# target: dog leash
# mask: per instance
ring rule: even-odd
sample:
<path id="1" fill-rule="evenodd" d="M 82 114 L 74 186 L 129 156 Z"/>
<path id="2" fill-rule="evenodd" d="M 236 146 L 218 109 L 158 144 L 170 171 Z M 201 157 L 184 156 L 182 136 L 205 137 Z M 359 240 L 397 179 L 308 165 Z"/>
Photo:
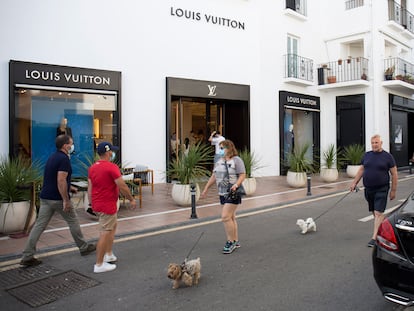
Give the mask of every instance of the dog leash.
<path id="1" fill-rule="evenodd" d="M 318 218 L 320 218 L 321 217 L 328 212 L 338 205 L 341 201 L 351 193 L 354 191 L 350 191 L 348 192 L 337 201 L 334 205 L 324 212 L 314 219 L 315 222 Z M 358 192 L 359 191 L 359 187 L 355 187 L 355 192 Z"/>
<path id="2" fill-rule="evenodd" d="M 190 250 L 188 254 L 185 258 L 184 263 L 186 262 L 190 255 L 193 250 L 198 243 L 202 236 L 203 236 L 204 232 L 204 230 L 200 235 L 199 237 L 193 246 Z"/>

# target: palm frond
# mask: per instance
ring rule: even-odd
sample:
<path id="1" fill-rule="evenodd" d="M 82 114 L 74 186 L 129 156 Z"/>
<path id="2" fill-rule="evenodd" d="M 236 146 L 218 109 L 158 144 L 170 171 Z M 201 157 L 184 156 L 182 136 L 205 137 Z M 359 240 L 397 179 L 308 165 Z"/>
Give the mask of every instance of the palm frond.
<path id="1" fill-rule="evenodd" d="M 177 158 L 173 159 L 170 164 L 167 173 L 168 177 L 175 178 L 182 184 L 189 184 L 195 182 L 202 177 L 206 177 L 210 176 L 210 171 L 207 167 L 212 164 L 212 159 L 213 159 L 211 146 L 204 144 L 200 143 L 195 145 L 190 146 L 187 154 L 180 152 Z"/>
<path id="2" fill-rule="evenodd" d="M 4 157 L 0 159 L 0 202 L 15 202 L 29 200 L 32 185 L 41 181 L 42 179 L 39 163 L 31 163 L 32 160 L 21 157 L 10 158 Z"/>
<path id="3" fill-rule="evenodd" d="M 289 167 L 289 171 L 296 172 L 313 172 L 314 170 L 313 159 L 309 159 L 306 155 L 310 147 L 310 144 L 306 143 L 302 145 L 297 145 L 295 146 L 293 151 L 287 154 L 287 166 Z"/>
<path id="4" fill-rule="evenodd" d="M 239 156 L 243 161 L 245 166 L 246 172 L 246 177 L 251 178 L 253 173 L 257 170 L 264 167 L 265 166 L 260 165 L 260 160 L 253 150 L 252 152 L 246 148 L 240 151 L 239 152 Z"/>

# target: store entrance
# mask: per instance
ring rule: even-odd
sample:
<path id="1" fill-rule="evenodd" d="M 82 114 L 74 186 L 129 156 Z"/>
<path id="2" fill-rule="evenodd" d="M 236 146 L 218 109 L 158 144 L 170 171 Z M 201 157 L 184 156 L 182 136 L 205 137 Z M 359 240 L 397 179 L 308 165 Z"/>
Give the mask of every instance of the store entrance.
<path id="1" fill-rule="evenodd" d="M 241 126 L 239 124 L 248 125 L 247 101 L 240 101 L 203 98 L 187 97 L 171 96 L 171 107 L 168 138 L 170 139 L 169 150 L 169 161 L 175 158 L 180 152 L 184 152 L 191 144 L 202 143 L 210 144 L 208 139 L 212 131 L 219 131 L 224 137 L 233 141 L 238 149 L 242 149 L 249 146 L 248 133 L 248 126 Z"/>
<path id="2" fill-rule="evenodd" d="M 364 109 L 365 103 L 365 99 L 364 95 L 353 95 L 349 96 L 343 96 L 337 97 L 336 103 L 337 119 L 337 147 L 345 147 L 352 144 L 358 144 L 365 145 Z"/>

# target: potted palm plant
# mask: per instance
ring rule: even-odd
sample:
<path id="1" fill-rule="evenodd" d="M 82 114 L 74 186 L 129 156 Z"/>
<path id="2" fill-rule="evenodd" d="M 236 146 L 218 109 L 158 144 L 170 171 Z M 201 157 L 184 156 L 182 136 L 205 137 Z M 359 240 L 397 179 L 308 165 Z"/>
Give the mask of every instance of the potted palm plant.
<path id="1" fill-rule="evenodd" d="M 173 184 L 172 191 L 172 196 L 175 203 L 182 206 L 187 206 L 191 205 L 191 185 L 195 185 L 196 189 L 196 202 L 200 196 L 200 189 L 198 183 L 201 179 L 210 176 L 210 171 L 208 167 L 212 162 L 213 156 L 211 147 L 203 143 L 198 143 L 189 147 L 188 152 L 179 152 L 178 156 L 170 162 L 169 168 L 167 171 L 167 175 L 171 178 L 176 180 L 178 182 Z"/>
<path id="2" fill-rule="evenodd" d="M 344 148 L 343 157 L 345 162 L 346 161 L 347 163 L 347 167 L 346 171 L 348 176 L 352 178 L 356 176 L 357 172 L 358 171 L 363 157 L 365 153 L 365 148 L 363 145 L 359 144 L 351 144 L 353 145 L 349 145 Z"/>
<path id="3" fill-rule="evenodd" d="M 243 182 L 243 186 L 246 192 L 246 195 L 250 195 L 254 193 L 256 190 L 256 181 L 255 177 L 252 176 L 253 172 L 263 167 L 259 164 L 260 161 L 254 151 L 251 151 L 246 148 L 244 150 L 240 151 L 239 152 L 239 156 L 243 161 L 245 166 L 246 172 L 246 177 L 244 181 Z"/>
<path id="4" fill-rule="evenodd" d="M 30 159 L 19 157 L 12 158 L 4 157 L 0 159 L 0 232 L 8 234 L 12 233 L 25 231 L 33 224 L 36 217 L 36 211 L 34 199 L 35 184 L 41 182 L 41 174 L 38 165 L 32 164 Z"/>
<path id="5" fill-rule="evenodd" d="M 322 152 L 322 164 L 320 172 L 320 176 L 323 181 L 328 182 L 332 182 L 338 179 L 338 162 L 340 157 L 341 151 L 336 149 L 334 144 L 330 144 L 325 151 Z"/>
<path id="6" fill-rule="evenodd" d="M 307 177 L 307 173 L 310 173 L 314 171 L 313 160 L 308 158 L 307 154 L 310 147 L 309 143 L 306 143 L 302 145 L 295 145 L 294 150 L 290 153 L 287 154 L 287 164 L 288 168 L 287 177 L 287 182 L 289 186 L 297 188 L 299 187 L 303 187 L 306 185 Z"/>

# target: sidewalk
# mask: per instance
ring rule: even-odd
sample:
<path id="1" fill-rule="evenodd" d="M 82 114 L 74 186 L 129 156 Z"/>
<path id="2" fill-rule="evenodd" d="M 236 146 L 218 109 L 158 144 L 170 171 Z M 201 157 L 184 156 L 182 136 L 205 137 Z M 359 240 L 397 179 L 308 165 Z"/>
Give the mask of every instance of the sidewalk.
<path id="1" fill-rule="evenodd" d="M 143 187 L 142 207 L 132 211 L 121 205 L 118 217 L 118 225 L 116 237 L 159 230 L 167 227 L 194 223 L 213 218 L 219 219 L 221 210 L 218 201 L 217 191 L 214 186 L 209 190 L 208 198 L 198 200 L 196 212 L 199 219 L 190 219 L 191 207 L 184 207 L 176 206 L 172 200 L 171 195 L 172 184 L 156 184 L 153 196 L 149 187 Z M 290 202 L 309 199 L 313 197 L 330 194 L 347 190 L 352 180 L 342 172 L 339 179 L 334 183 L 323 183 L 318 176 L 312 176 L 311 183 L 311 195 L 307 196 L 307 187 L 298 189 L 290 188 L 286 182 L 286 176 L 262 177 L 257 177 L 257 189 L 253 196 L 244 197 L 242 205 L 238 209 L 238 213 L 260 208 L 275 206 Z M 50 251 L 74 246 L 73 240 L 64 220 L 56 213 L 46 230 L 42 235 L 37 245 L 38 255 Z M 0 266 L 18 263 L 23 249 L 28 237 L 14 239 L 4 235 L 0 235 Z M 96 241 L 98 236 L 97 218 L 85 212 L 80 203 L 77 212 L 85 239 Z M 400 178 L 409 173 L 399 172 Z"/>

